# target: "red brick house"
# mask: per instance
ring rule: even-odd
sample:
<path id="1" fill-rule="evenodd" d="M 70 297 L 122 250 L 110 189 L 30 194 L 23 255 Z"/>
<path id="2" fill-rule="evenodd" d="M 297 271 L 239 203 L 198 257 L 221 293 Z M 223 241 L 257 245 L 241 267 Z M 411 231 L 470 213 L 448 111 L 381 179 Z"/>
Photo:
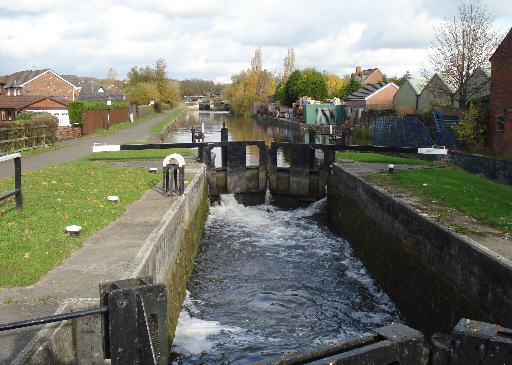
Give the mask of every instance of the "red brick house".
<path id="1" fill-rule="evenodd" d="M 362 111 L 370 109 L 380 109 L 393 108 L 393 99 L 399 88 L 396 84 L 392 83 L 381 82 L 373 84 L 368 84 L 362 87 L 345 98 L 347 119 L 348 118 L 352 124 L 358 124 Z"/>
<path id="2" fill-rule="evenodd" d="M 80 88 L 61 76 L 49 69 L 39 70 L 20 71 L 6 77 L 0 81 L 0 96 L 10 96 L 15 97 L 27 95 L 42 95 L 63 98 L 69 100 L 77 100 Z"/>
<path id="3" fill-rule="evenodd" d="M 58 117 L 59 119 L 59 126 L 64 126 L 69 125 L 68 111 L 66 106 L 68 101 L 66 99 L 60 98 L 37 95 L 22 95 L 17 97 L 7 96 L 0 96 L 0 121 L 13 120 L 15 119 L 17 113 L 24 111 L 44 112 L 48 112 Z"/>
<path id="4" fill-rule="evenodd" d="M 364 84 L 371 84 L 378 83 L 383 81 L 383 75 L 381 71 L 377 68 L 363 70 L 362 71 L 360 66 L 356 66 L 356 72 L 351 75 L 353 77 L 360 82 Z"/>
<path id="5" fill-rule="evenodd" d="M 490 98 L 490 115 L 488 128 L 490 148 L 495 154 L 500 155 L 505 154 L 512 155 L 512 27 L 490 59 L 491 65 Z"/>

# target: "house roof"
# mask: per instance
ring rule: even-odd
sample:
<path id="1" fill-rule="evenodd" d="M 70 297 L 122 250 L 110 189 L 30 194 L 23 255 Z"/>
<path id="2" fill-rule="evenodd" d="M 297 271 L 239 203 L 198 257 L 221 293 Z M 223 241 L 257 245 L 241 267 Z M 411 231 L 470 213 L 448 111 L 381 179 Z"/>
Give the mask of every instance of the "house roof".
<path id="1" fill-rule="evenodd" d="M 5 81 L 5 85 L 4 88 L 20 87 L 27 82 L 41 75 L 50 69 L 44 69 L 42 70 L 32 70 L 20 71 L 8 76 Z"/>
<path id="2" fill-rule="evenodd" d="M 22 95 L 20 96 L 0 96 L 0 109 L 12 109 L 19 110 L 43 100 L 52 100 L 63 105 L 63 106 L 67 105 L 67 100 L 60 98 L 42 95 Z"/>
<path id="3" fill-rule="evenodd" d="M 78 86 L 72 83 L 56 73 L 50 69 L 44 69 L 42 70 L 36 70 L 20 71 L 10 75 L 4 80 L 5 84 L 4 88 L 21 87 L 27 83 L 44 74 L 50 72 L 60 78 L 64 81 L 68 83 L 76 89 Z"/>
<path id="4" fill-rule="evenodd" d="M 78 77 L 79 76 L 73 75 L 60 75 L 61 77 L 67 81 L 72 84 L 76 87 L 79 87 L 80 85 L 80 81 Z"/>
<path id="5" fill-rule="evenodd" d="M 450 82 L 447 78 L 443 76 L 439 73 L 436 73 L 429 81 L 436 77 L 442 82 L 451 93 L 455 93 L 457 91 L 457 87 Z"/>
<path id="6" fill-rule="evenodd" d="M 405 81 L 409 83 L 416 94 L 417 95 L 419 95 L 428 82 L 428 79 L 424 78 L 410 78 Z"/>
<path id="7" fill-rule="evenodd" d="M 498 46 L 495 51 L 491 56 L 490 59 L 492 63 L 492 58 L 500 51 L 504 44 L 505 43 L 510 41 L 511 43 L 512 41 L 512 27 L 504 38 L 500 44 Z"/>
<path id="8" fill-rule="evenodd" d="M 372 84 L 368 84 L 362 87 L 356 91 L 352 93 L 345 98 L 346 101 L 353 100 L 365 100 L 367 99 L 374 94 L 378 92 L 384 88 L 390 85 L 391 85 L 397 88 L 399 87 L 392 83 L 383 82 L 379 82 L 379 83 Z"/>
<path id="9" fill-rule="evenodd" d="M 125 93 L 111 92 L 108 89 L 103 92 L 87 91 L 82 90 L 78 97 L 78 101 L 93 101 L 106 102 L 110 96 L 112 102 L 122 102 L 126 101 Z"/>

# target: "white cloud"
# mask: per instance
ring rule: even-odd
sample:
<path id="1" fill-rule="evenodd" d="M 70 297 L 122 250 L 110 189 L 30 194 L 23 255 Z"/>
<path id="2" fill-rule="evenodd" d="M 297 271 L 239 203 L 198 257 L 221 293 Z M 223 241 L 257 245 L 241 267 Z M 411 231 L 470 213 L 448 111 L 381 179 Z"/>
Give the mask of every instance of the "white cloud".
<path id="1" fill-rule="evenodd" d="M 169 76 L 176 78 L 197 77 L 228 81 L 231 75 L 249 67 L 251 57 L 258 46 L 262 46 L 264 67 L 279 72 L 288 47 L 293 47 L 296 52 L 296 65 L 300 68 L 313 66 L 320 70 L 327 70 L 341 75 L 352 72 L 356 65 L 364 67 L 378 67 L 388 75 L 400 75 L 407 71 L 416 72 L 425 61 L 425 52 L 432 36 L 432 27 L 444 18 L 455 14 L 457 4 L 443 0 L 397 0 L 386 2 L 370 0 L 348 1 L 312 1 L 295 0 L 247 2 L 223 0 L 170 1 L 164 0 L 92 0 L 85 2 L 59 0 L 19 1 L 0 1 L 0 21 L 3 30 L 0 34 L 0 53 L 5 56 L 0 58 L 0 74 L 9 74 L 35 64 L 39 68 L 51 68 L 60 73 L 104 77 L 110 67 L 115 67 L 122 78 L 131 67 L 152 64 L 159 58 L 167 60 Z M 497 14 L 497 29 L 509 30 L 512 17 L 512 3 L 502 0 L 489 3 L 489 10 Z"/>

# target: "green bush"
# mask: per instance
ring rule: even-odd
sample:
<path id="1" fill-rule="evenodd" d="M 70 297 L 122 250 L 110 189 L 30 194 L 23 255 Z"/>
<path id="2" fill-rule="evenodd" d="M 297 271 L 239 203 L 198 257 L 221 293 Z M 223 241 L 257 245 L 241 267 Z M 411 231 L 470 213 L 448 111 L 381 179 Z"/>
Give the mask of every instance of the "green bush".
<path id="1" fill-rule="evenodd" d="M 15 120 L 29 120 L 33 118 L 34 112 L 27 111 L 23 111 L 23 112 L 18 113 L 15 118 Z"/>
<path id="2" fill-rule="evenodd" d="M 23 119 L 15 121 L 8 121 L 0 122 L 0 128 L 5 129 L 0 131 L 0 140 L 6 141 L 0 144 L 0 148 L 3 153 L 9 153 L 46 144 L 51 144 L 55 141 L 58 122 L 58 118 L 49 113 L 28 112 L 21 113 L 23 118 L 33 117 L 30 119 Z M 46 128 L 38 128 L 44 124 Z"/>
<path id="3" fill-rule="evenodd" d="M 154 109 L 153 105 L 138 105 L 137 108 L 136 117 L 138 118 L 142 118 L 150 115 L 154 113 Z"/>
<path id="4" fill-rule="evenodd" d="M 71 101 L 73 102 L 68 102 L 67 106 L 69 118 L 70 123 L 77 123 L 82 125 L 83 121 L 83 115 L 86 110 L 107 110 L 108 108 L 105 102 L 98 102 L 76 101 Z M 129 103 L 123 102 L 116 102 L 112 103 L 112 109 L 117 109 L 129 107 Z"/>
<path id="5" fill-rule="evenodd" d="M 320 72 L 313 70 L 304 70 L 300 75 L 295 86 L 295 92 L 298 97 L 308 96 L 315 100 L 324 100 L 328 97 L 328 92 L 327 83 L 325 77 Z"/>

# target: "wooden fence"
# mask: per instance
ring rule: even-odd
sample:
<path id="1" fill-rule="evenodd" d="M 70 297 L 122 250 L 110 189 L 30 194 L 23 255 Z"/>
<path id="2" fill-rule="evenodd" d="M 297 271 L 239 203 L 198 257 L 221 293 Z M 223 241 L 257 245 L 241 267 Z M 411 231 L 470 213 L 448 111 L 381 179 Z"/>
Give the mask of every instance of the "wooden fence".
<path id="1" fill-rule="evenodd" d="M 4 155 L 46 145 L 50 141 L 51 137 L 47 132 L 47 125 L 43 124 L 39 125 L 32 125 L 28 127 L 19 126 L 17 127 L 0 127 L 0 154 Z"/>
<path id="2" fill-rule="evenodd" d="M 110 126 L 117 124 L 122 123 L 129 120 L 129 108 L 128 107 L 124 108 L 107 110 L 88 110 L 84 112 L 83 123 L 83 135 L 87 134 L 97 129 L 106 129 L 108 116 L 110 114 L 109 118 L 110 120 Z"/>

